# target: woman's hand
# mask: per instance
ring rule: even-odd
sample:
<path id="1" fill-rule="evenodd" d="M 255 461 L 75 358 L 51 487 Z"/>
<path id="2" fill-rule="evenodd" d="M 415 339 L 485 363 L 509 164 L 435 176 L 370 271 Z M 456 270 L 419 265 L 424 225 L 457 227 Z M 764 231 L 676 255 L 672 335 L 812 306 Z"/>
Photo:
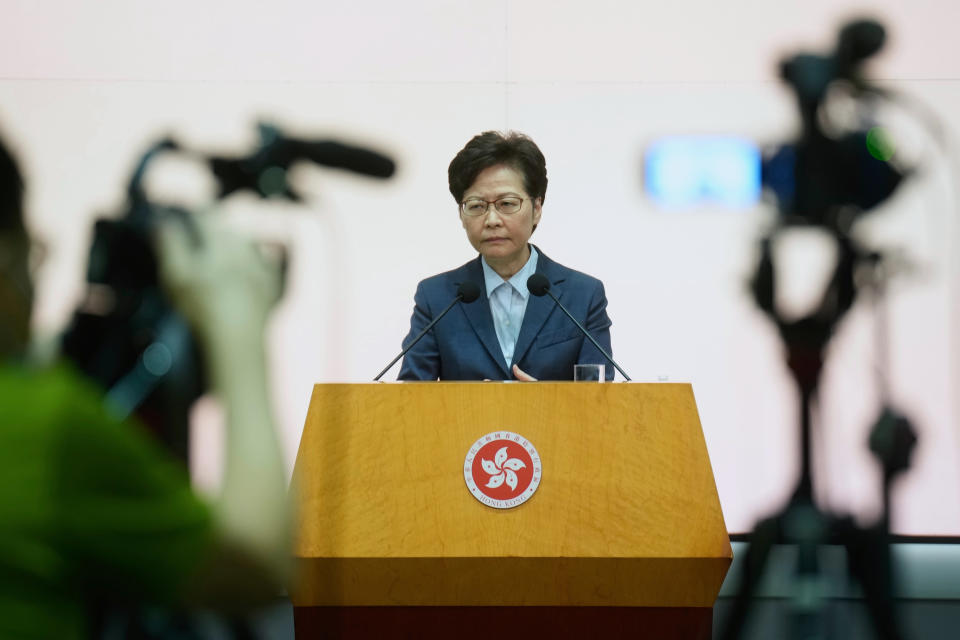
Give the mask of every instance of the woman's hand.
<path id="1" fill-rule="evenodd" d="M 515 377 L 518 381 L 526 381 L 528 382 L 537 381 L 537 379 L 520 369 L 518 365 L 514 364 L 512 370 Z"/>

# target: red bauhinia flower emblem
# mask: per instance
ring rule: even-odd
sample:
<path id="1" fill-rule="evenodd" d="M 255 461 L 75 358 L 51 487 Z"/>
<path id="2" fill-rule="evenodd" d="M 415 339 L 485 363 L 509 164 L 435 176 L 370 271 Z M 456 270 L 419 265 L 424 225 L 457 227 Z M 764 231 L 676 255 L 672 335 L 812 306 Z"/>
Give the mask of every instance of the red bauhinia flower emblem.
<path id="1" fill-rule="evenodd" d="M 481 436 L 470 448 L 464 460 L 464 479 L 471 494 L 479 501 L 488 506 L 500 509 L 509 509 L 523 504 L 535 493 L 540 482 L 542 467 L 539 454 L 531 442 L 519 434 L 508 431 L 496 431 Z"/>
<path id="2" fill-rule="evenodd" d="M 482 467 L 487 474 L 491 476 L 485 486 L 489 488 L 497 488 L 501 486 L 505 483 L 509 486 L 511 490 L 516 490 L 518 483 L 516 472 L 526 467 L 525 463 L 519 459 L 515 458 L 508 458 L 507 447 L 505 446 L 497 450 L 493 461 L 481 458 L 481 463 Z"/>

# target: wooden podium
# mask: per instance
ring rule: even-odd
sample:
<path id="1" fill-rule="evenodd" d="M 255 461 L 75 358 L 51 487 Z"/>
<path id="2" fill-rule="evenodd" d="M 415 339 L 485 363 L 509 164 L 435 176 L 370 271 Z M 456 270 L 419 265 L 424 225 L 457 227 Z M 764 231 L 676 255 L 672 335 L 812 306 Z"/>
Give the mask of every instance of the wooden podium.
<path id="1" fill-rule="evenodd" d="M 424 382 L 315 385 L 294 470 L 300 519 L 295 547 L 297 577 L 290 590 L 297 637 L 499 637 L 631 637 L 710 638 L 712 607 L 733 557 L 692 392 L 689 384 Z M 463 470 L 468 451 L 482 435 L 502 430 L 520 434 L 536 447 L 543 467 L 539 489 L 526 503 L 509 510 L 482 505 L 467 488 Z"/>

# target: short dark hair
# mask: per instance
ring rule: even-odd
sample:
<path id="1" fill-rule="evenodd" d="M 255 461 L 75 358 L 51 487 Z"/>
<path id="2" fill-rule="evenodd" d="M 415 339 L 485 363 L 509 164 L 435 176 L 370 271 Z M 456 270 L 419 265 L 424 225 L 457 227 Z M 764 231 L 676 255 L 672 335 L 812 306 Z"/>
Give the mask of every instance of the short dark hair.
<path id="1" fill-rule="evenodd" d="M 501 164 L 511 167 L 522 175 L 526 192 L 533 198 L 538 198 L 543 203 L 547 186 L 547 174 L 544 155 L 533 141 L 524 134 L 512 131 L 504 133 L 493 131 L 486 131 L 472 138 L 454 158 L 448 168 L 449 189 L 457 203 L 461 202 L 464 194 L 483 170 Z"/>
<path id="2" fill-rule="evenodd" d="M 23 231 L 24 227 L 23 218 L 23 198 L 24 186 L 22 176 L 13 155 L 0 138 L 0 232 Z"/>

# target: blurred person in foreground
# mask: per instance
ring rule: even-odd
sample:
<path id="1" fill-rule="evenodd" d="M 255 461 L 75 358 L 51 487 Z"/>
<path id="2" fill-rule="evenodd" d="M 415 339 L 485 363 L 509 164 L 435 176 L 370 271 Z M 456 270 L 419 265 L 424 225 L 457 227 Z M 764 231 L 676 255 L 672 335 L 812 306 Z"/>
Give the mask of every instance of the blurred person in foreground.
<path id="1" fill-rule="evenodd" d="M 29 330 L 33 291 L 30 267 L 32 243 L 23 221 L 23 181 L 11 152 L 0 141 L 0 638 L 85 638 L 91 633 L 90 606 L 103 600 L 183 606 L 198 606 L 237 611 L 272 600 L 279 594 L 289 563 L 290 518 L 283 464 L 271 416 L 266 383 L 263 329 L 281 289 L 279 267 L 267 263 L 251 244 L 199 222 L 202 246 L 196 250 L 181 223 L 165 222 L 157 237 L 163 281 L 178 308 L 191 322 L 204 349 L 213 391 L 219 395 L 227 411 L 225 470 L 220 497 L 208 502 L 192 492 L 185 470 L 157 446 L 136 422 L 115 419 L 100 392 L 64 363 L 40 365 L 29 358 Z"/>
<path id="2" fill-rule="evenodd" d="M 609 354 L 611 322 L 606 311 L 607 302 L 602 281 L 554 262 L 528 240 L 541 221 L 547 183 L 545 159 L 537 145 L 523 133 L 487 131 L 472 138 L 450 163 L 448 170 L 449 190 L 457 203 L 460 220 L 469 241 L 480 256 L 458 268 L 420 281 L 414 299 L 415 305 L 406 344 L 455 298 L 461 282 L 474 282 L 482 293 L 476 303 L 458 305 L 405 355 L 398 378 L 402 380 L 573 380 L 573 364 L 604 364 L 607 360 L 547 296 L 533 297 L 527 287 L 527 279 L 536 272 L 548 277 L 551 290 Z M 608 365 L 605 378 L 613 380 L 614 369 Z"/>

